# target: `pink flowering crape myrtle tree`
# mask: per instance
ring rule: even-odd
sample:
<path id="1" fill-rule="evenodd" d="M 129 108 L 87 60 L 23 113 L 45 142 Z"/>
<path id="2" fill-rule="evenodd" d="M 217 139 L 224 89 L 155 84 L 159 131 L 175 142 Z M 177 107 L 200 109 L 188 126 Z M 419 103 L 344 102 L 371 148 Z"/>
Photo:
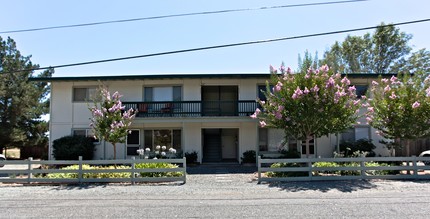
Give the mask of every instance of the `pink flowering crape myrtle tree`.
<path id="1" fill-rule="evenodd" d="M 271 82 L 267 82 L 266 90 L 264 93 L 266 97 L 266 101 L 258 100 L 261 106 L 255 112 L 251 117 L 258 118 L 261 127 L 267 127 L 283 129 L 285 134 L 285 143 L 290 136 L 306 142 L 306 157 L 309 157 L 309 140 L 333 133 L 337 133 L 349 128 L 357 121 L 358 113 L 361 103 L 356 98 L 355 87 L 350 85 L 350 81 L 345 77 L 342 78 L 340 74 L 335 74 L 329 70 L 328 66 L 323 66 L 316 70 L 310 69 L 306 71 L 296 73 L 292 72 L 290 68 L 286 69 L 282 66 L 279 73 L 271 66 Z M 270 84 L 275 85 L 270 90 Z"/>
<path id="2" fill-rule="evenodd" d="M 425 137 L 430 135 L 430 75 L 421 73 L 418 73 L 413 76 L 406 74 L 398 77 L 392 76 L 391 79 L 380 77 L 378 81 L 373 81 L 368 96 L 366 119 L 371 126 L 379 130 L 376 132 L 383 137 L 389 139 L 402 140 L 406 140 L 406 156 L 410 156 L 410 141 L 417 138 Z"/>
<path id="3" fill-rule="evenodd" d="M 121 96 L 117 91 L 111 95 L 105 87 L 100 87 L 97 91 L 96 95 L 93 100 L 94 102 L 94 106 L 89 108 L 92 113 L 92 116 L 90 125 L 96 138 L 110 143 L 113 145 L 114 153 L 114 159 L 116 159 L 116 143 L 125 143 L 126 138 L 129 131 L 129 128 L 137 112 L 132 109 L 125 110 L 125 108 L 120 100 Z"/>

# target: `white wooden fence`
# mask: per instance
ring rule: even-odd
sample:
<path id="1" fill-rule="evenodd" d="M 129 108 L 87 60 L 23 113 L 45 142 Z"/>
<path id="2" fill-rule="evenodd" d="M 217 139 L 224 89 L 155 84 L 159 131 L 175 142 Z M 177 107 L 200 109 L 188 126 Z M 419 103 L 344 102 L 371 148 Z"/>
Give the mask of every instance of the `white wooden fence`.
<path id="1" fill-rule="evenodd" d="M 108 160 L 82 160 L 81 156 L 78 160 L 71 161 L 61 160 L 34 160 L 30 158 L 27 160 L 12 160 L 0 161 L 0 182 L 5 183 L 59 183 L 65 183 L 69 184 L 80 183 L 109 183 L 120 182 L 133 184 L 137 182 L 166 182 L 181 181 L 186 184 L 186 158 L 178 159 L 138 159 Z M 130 177 L 126 178 L 93 178 L 85 177 L 85 173 L 130 173 Z M 167 163 L 176 164 L 180 167 L 174 168 L 148 168 L 140 169 L 135 166 L 139 163 Z M 174 177 L 141 177 L 139 173 L 152 173 L 180 172 L 182 176 Z M 87 170 L 82 168 L 84 164 L 100 166 L 123 165 L 131 167 L 128 169 L 95 169 Z M 77 174 L 77 178 L 48 178 L 43 176 L 51 173 L 72 173 Z M 77 165 L 80 167 L 75 170 L 70 170 L 58 168 L 58 166 L 68 166 L 70 165 Z M 47 165 L 51 168 L 39 168 Z"/>
<path id="2" fill-rule="evenodd" d="M 425 162 L 430 163 L 430 157 L 414 157 L 368 157 L 346 158 L 317 158 L 285 159 L 263 159 L 258 156 L 258 182 L 269 181 L 312 181 L 335 180 L 371 179 L 430 179 L 430 166 L 423 163 Z M 342 165 L 335 167 L 316 167 L 316 162 L 333 162 L 339 164 L 355 164 L 349 166 Z M 268 172 L 281 172 L 290 177 L 268 177 Z M 287 167 L 271 168 L 270 166 L 275 163 L 285 163 L 289 166 L 293 165 L 294 167 Z M 369 166 L 370 162 L 384 163 L 388 166 Z M 356 173 L 353 175 L 344 174 L 346 171 Z"/>

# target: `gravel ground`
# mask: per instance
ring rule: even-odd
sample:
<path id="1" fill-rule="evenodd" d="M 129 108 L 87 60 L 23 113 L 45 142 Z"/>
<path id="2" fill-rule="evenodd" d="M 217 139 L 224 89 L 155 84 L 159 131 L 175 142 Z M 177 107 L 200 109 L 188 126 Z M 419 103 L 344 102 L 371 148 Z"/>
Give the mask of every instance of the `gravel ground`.
<path id="1" fill-rule="evenodd" d="M 126 185 L 112 184 L 108 185 L 58 186 L 38 186 L 4 185 L 0 186 L 0 218 L 153 218 L 239 218 L 243 217 L 252 218 L 399 218 L 427 218 L 430 213 L 430 181 L 389 181 L 383 180 L 361 181 L 308 182 L 270 183 L 257 184 L 255 174 L 227 174 L 219 170 L 214 174 L 194 174 L 188 175 L 186 184 L 177 183 Z"/>

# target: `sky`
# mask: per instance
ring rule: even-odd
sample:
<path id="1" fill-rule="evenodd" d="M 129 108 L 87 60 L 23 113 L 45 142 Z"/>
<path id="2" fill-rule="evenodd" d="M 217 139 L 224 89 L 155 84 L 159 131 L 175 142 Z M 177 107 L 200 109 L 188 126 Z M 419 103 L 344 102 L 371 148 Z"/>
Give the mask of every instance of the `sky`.
<path id="1" fill-rule="evenodd" d="M 164 52 L 210 46 L 304 35 L 373 26 L 382 23 L 396 23 L 430 18 L 430 0 L 369 0 L 361 2 L 248 11 L 167 18 L 91 26 L 16 33 L 0 33 L 3 40 L 9 36 L 16 41 L 18 49 L 24 55 L 32 55 L 31 61 L 43 67 Z M 321 58 L 324 52 L 336 41 L 341 41 L 348 35 L 361 35 L 374 30 L 364 31 L 259 44 L 159 56 L 121 61 L 55 69 L 54 77 L 168 74 L 269 73 L 269 65 L 278 66 L 283 62 L 294 69 L 297 69 L 298 55 L 307 50 Z M 213 1 L 191 0 L 123 0 L 119 1 L 107 0 L 75 0 L 71 1 L 43 0 L 36 1 L 26 0 L 18 1 L 0 0 L 2 9 L 0 15 L 0 32 L 23 29 L 107 21 L 178 14 L 236 9 L 250 9 L 286 5 L 338 1 L 338 0 L 222 0 Z M 423 48 L 430 48 L 430 21 L 429 22 L 400 26 L 400 30 L 413 35 L 410 45 L 416 50 Z"/>

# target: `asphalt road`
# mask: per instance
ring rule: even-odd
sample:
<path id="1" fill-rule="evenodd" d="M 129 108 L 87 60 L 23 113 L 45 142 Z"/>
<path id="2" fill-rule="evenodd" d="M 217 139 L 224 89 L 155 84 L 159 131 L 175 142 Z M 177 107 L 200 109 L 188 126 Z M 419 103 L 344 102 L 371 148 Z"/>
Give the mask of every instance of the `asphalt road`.
<path id="1" fill-rule="evenodd" d="M 172 183 L 174 184 L 108 185 L 66 186 L 29 186 L 0 184 L 0 218 L 328 218 L 429 218 L 430 212 L 430 181 L 353 181 L 331 182 L 306 182 L 263 184 L 258 185 L 254 180 L 254 174 L 219 174 L 189 175 L 187 184 Z"/>

